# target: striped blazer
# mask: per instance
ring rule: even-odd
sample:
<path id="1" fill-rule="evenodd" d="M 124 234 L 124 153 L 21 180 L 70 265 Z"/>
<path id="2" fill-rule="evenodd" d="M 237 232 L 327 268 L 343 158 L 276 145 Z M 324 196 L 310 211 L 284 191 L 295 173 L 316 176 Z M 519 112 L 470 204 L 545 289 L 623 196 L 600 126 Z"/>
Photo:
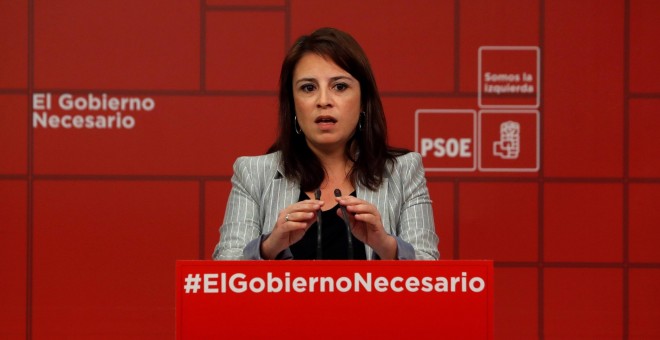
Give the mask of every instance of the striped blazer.
<path id="1" fill-rule="evenodd" d="M 251 241 L 253 245 L 261 235 L 270 233 L 274 227 L 279 212 L 288 206 L 298 201 L 300 194 L 300 185 L 284 177 L 279 152 L 253 157 L 241 157 L 236 160 L 233 167 L 232 188 L 228 201 L 223 223 L 220 229 L 221 237 L 212 257 L 217 260 L 245 259 L 244 250 Z M 403 250 L 401 246 L 402 242 L 409 244 L 410 254 L 402 258 L 421 259 L 438 259 L 438 238 L 435 232 L 432 208 L 420 154 L 411 152 L 397 158 L 397 162 L 389 167 L 378 190 L 374 191 L 358 184 L 356 188 L 356 196 L 375 205 L 380 213 L 384 229 L 391 235 L 396 236 L 399 247 L 399 259 Z M 374 259 L 373 249 L 365 245 L 368 259 Z"/>

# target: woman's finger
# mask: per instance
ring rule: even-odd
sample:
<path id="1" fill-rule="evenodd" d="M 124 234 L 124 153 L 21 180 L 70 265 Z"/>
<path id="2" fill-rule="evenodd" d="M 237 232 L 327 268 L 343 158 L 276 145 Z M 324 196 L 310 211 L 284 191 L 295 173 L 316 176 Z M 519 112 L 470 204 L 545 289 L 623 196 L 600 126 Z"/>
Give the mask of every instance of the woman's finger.
<path id="1" fill-rule="evenodd" d="M 351 205 L 347 205 L 346 207 L 347 211 L 348 211 L 354 214 L 369 214 L 378 215 L 378 211 L 376 207 L 374 205 L 366 203 L 361 203 L 359 204 Z"/>
<path id="2" fill-rule="evenodd" d="M 299 202 L 290 206 L 285 209 L 286 213 L 301 212 L 311 212 L 321 209 L 319 208 L 323 205 L 323 201 L 312 201 L 309 200 L 305 201 Z"/>
<path id="3" fill-rule="evenodd" d="M 284 223 L 291 222 L 306 222 L 314 218 L 315 216 L 316 215 L 312 212 L 306 212 L 302 211 L 304 212 L 295 212 L 285 213 L 283 219 L 284 219 Z"/>
<path id="4" fill-rule="evenodd" d="M 281 230 L 283 232 L 291 232 L 295 231 L 304 230 L 309 226 L 309 223 L 304 222 L 290 221 L 283 224 L 282 223 Z"/>
<path id="5" fill-rule="evenodd" d="M 377 216 L 373 214 L 356 214 L 354 217 L 355 220 L 360 222 L 364 222 L 366 224 L 370 226 L 373 226 L 377 230 L 379 225 L 380 227 L 381 222 L 380 218 Z"/>

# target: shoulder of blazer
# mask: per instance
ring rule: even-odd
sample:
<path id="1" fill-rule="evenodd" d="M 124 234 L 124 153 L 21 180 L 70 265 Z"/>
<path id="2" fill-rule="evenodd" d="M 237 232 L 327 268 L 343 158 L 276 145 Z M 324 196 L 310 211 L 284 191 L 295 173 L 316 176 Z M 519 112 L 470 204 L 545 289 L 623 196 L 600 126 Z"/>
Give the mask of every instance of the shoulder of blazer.
<path id="1" fill-rule="evenodd" d="M 387 168 L 385 174 L 386 177 L 390 177 L 399 178 L 409 176 L 409 172 L 418 168 L 422 166 L 421 157 L 420 153 L 414 152 L 409 152 L 405 154 L 397 157 L 396 156 L 396 161 Z"/>
<path id="2" fill-rule="evenodd" d="M 266 181 L 268 180 L 282 177 L 283 173 L 280 154 L 278 151 L 270 154 L 255 156 L 242 156 L 237 159 L 234 171 L 248 171 L 252 176 L 256 176 Z"/>

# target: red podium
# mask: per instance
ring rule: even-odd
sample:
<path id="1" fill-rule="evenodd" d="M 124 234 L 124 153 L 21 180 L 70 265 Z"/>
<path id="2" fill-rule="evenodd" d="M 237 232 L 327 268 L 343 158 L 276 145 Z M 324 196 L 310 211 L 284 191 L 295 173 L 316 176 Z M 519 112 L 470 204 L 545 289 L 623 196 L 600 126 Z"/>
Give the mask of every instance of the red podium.
<path id="1" fill-rule="evenodd" d="M 274 338 L 303 339 L 400 338 L 493 339 L 493 261 L 178 261 L 176 267 L 176 329 L 177 339 L 225 338 L 230 339 Z"/>

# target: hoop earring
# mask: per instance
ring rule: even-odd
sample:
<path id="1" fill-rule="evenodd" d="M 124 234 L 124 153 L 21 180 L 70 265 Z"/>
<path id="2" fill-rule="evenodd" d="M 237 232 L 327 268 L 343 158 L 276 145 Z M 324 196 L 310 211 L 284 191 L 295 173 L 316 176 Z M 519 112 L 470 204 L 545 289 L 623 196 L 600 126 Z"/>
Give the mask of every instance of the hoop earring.
<path id="1" fill-rule="evenodd" d="M 298 123 L 297 122 L 297 116 L 294 116 L 294 129 L 296 133 L 296 134 L 300 135 L 302 131 L 301 130 Z"/>

